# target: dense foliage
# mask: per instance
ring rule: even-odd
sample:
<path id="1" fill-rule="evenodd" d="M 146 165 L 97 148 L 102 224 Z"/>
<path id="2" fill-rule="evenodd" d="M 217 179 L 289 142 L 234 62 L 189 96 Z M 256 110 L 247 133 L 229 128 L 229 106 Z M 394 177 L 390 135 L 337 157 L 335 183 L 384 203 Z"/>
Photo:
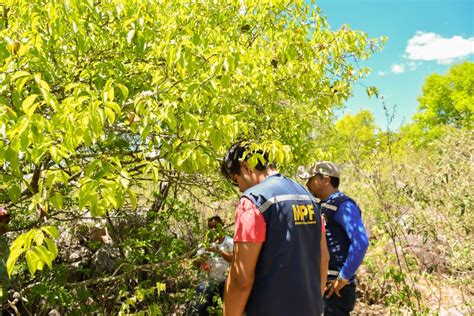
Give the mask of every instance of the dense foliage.
<path id="1" fill-rule="evenodd" d="M 442 280 L 447 287 L 457 291 L 472 284 L 472 186 L 472 76 L 472 62 L 454 66 L 448 74 L 429 77 L 420 97 L 420 109 L 412 124 L 398 132 L 378 130 L 368 110 L 336 121 L 331 112 L 350 95 L 352 83 L 369 72 L 353 63 L 380 49 L 381 42 L 347 27 L 332 31 L 314 4 L 298 1 L 123 1 L 42 1 L 10 0 L 0 6 L 0 205 L 8 207 L 13 219 L 7 236 L 11 245 L 8 266 L 11 278 L 10 312 L 46 314 L 53 310 L 63 314 L 127 313 L 183 313 L 200 277 L 192 258 L 198 246 L 205 243 L 204 219 L 217 213 L 231 224 L 233 203 L 238 195 L 218 174 L 219 160 L 228 146 L 238 139 L 248 139 L 265 148 L 283 172 L 290 173 L 299 165 L 318 159 L 332 160 L 344 166 L 343 189 L 354 196 L 361 205 L 373 241 L 361 275 L 362 302 L 387 306 L 397 312 L 401 307 L 416 312 L 427 311 L 437 293 L 426 291 Z M 460 305 L 465 306 L 473 293 L 468 289 Z M 377 96 L 377 89 L 371 86 L 367 93 Z"/>
<path id="2" fill-rule="evenodd" d="M 429 76 L 423 86 L 422 94 L 419 98 L 419 112 L 415 115 L 414 119 L 417 124 L 432 128 L 439 125 L 452 125 L 456 127 L 472 127 L 474 108 L 474 65 L 471 61 L 452 66 L 446 75 L 433 74 Z"/>
<path id="3" fill-rule="evenodd" d="M 402 127 L 403 134 L 407 135 L 409 140 L 418 147 L 422 147 L 431 141 L 444 137 L 445 133 L 446 127 L 451 127 L 472 129 L 473 116 L 474 110 L 474 63 L 470 62 L 465 62 L 452 66 L 446 74 L 433 74 L 427 77 L 422 89 L 422 92 L 418 99 L 419 103 L 418 111 L 413 118 L 413 122 Z"/>
<path id="4" fill-rule="evenodd" d="M 192 277 L 185 273 L 186 258 L 198 242 L 202 217 L 220 207 L 215 201 L 232 198 L 235 193 L 218 175 L 218 160 L 229 145 L 239 139 L 249 139 L 266 148 L 275 162 L 290 171 L 299 162 L 309 161 L 317 131 L 328 123 L 332 107 L 340 105 L 350 95 L 351 83 L 368 74 L 368 69 L 358 69 L 352 61 L 366 58 L 380 47 L 380 42 L 347 27 L 332 31 L 314 5 L 299 1 L 197 1 L 61 1 L 14 1 L 1 4 L 0 39 L 0 203 L 8 208 L 13 218 L 9 238 L 13 239 L 8 264 L 16 297 L 27 298 L 20 307 L 32 311 L 45 312 L 54 307 L 64 312 L 124 311 L 148 310 L 155 313 L 172 310 L 184 300 Z"/>

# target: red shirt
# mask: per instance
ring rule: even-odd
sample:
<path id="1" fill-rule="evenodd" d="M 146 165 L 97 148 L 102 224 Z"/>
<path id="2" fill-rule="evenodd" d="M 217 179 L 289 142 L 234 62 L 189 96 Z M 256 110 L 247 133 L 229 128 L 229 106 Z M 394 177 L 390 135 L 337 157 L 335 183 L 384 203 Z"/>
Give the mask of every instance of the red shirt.
<path id="1" fill-rule="evenodd" d="M 262 243 L 265 241 L 266 229 L 266 223 L 261 213 L 255 205 L 247 198 L 243 196 L 240 200 L 236 208 L 235 219 L 235 229 L 234 242 L 247 242 Z"/>

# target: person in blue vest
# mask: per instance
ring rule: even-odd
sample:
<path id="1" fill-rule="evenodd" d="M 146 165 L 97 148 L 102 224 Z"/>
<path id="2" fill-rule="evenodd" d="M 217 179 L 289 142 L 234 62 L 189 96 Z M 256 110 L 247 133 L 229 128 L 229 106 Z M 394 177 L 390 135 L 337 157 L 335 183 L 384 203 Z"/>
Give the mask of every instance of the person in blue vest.
<path id="1" fill-rule="evenodd" d="M 334 163 L 325 161 L 316 163 L 308 167 L 300 167 L 298 171 L 300 179 L 307 180 L 306 186 L 320 201 L 321 211 L 325 220 L 326 236 L 330 256 L 328 276 L 328 282 L 324 298 L 324 316 L 336 315 L 340 316 L 349 315 L 354 308 L 356 300 L 356 290 L 355 273 L 362 262 L 369 244 L 368 237 L 361 216 L 361 211 L 354 200 L 339 191 L 340 175 L 338 168 Z"/>
<path id="2" fill-rule="evenodd" d="M 322 295 L 325 288 L 329 259 L 320 210 L 316 200 L 303 186 L 277 172 L 274 165 L 268 163 L 268 156 L 263 151 L 252 152 L 247 143 L 237 143 L 230 147 L 222 162 L 221 173 L 238 188 L 242 195 L 236 208 L 235 217 L 234 253 L 224 293 L 224 316 L 242 315 L 245 311 L 247 316 L 320 315 L 323 310 Z M 247 160 L 257 153 L 259 158 L 257 165 L 252 167 Z"/>

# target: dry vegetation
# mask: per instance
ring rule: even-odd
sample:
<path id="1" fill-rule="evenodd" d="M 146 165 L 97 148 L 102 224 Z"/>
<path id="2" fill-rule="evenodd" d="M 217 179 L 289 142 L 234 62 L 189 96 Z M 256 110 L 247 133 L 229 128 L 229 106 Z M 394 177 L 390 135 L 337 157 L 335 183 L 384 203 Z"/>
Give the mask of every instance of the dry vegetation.
<path id="1" fill-rule="evenodd" d="M 346 191 L 356 197 L 364 211 L 364 217 L 371 235 L 371 245 L 360 274 L 361 303 L 358 309 L 361 314 L 374 310 L 374 315 L 381 311 L 380 305 L 386 305 L 385 311 L 390 310 L 394 313 L 438 313 L 446 315 L 467 315 L 473 313 L 474 293 L 472 286 L 474 279 L 472 258 L 474 253 L 472 238 L 474 225 L 472 180 L 474 175 L 474 163 L 473 148 L 474 133 L 469 130 L 453 130 L 448 131 L 444 137 L 421 149 L 405 150 L 396 150 L 397 143 L 393 144 L 394 154 L 378 154 L 376 158 L 369 161 L 353 161 L 345 167 L 351 175 L 345 186 Z"/>

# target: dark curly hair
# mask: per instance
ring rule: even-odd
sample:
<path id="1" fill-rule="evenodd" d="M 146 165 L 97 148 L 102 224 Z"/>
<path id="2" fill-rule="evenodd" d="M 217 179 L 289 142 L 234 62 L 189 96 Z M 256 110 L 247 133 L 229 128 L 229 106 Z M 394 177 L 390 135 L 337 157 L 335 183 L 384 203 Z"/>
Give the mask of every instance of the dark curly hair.
<path id="1" fill-rule="evenodd" d="M 240 162 L 246 152 L 248 153 L 243 160 L 248 160 L 252 155 L 257 153 L 262 155 L 264 159 L 264 164 L 259 159 L 255 169 L 262 171 L 266 169 L 268 165 L 268 154 L 260 150 L 249 152 L 249 144 L 244 142 L 239 142 L 232 145 L 228 150 L 221 164 L 221 173 L 227 178 L 234 174 L 239 175 L 241 174 L 240 167 Z"/>
<path id="2" fill-rule="evenodd" d="M 214 216 L 208 219 L 208 227 L 210 228 L 212 222 L 217 222 L 215 223 L 219 224 L 223 225 L 223 221 L 221 217 L 217 215 Z"/>

